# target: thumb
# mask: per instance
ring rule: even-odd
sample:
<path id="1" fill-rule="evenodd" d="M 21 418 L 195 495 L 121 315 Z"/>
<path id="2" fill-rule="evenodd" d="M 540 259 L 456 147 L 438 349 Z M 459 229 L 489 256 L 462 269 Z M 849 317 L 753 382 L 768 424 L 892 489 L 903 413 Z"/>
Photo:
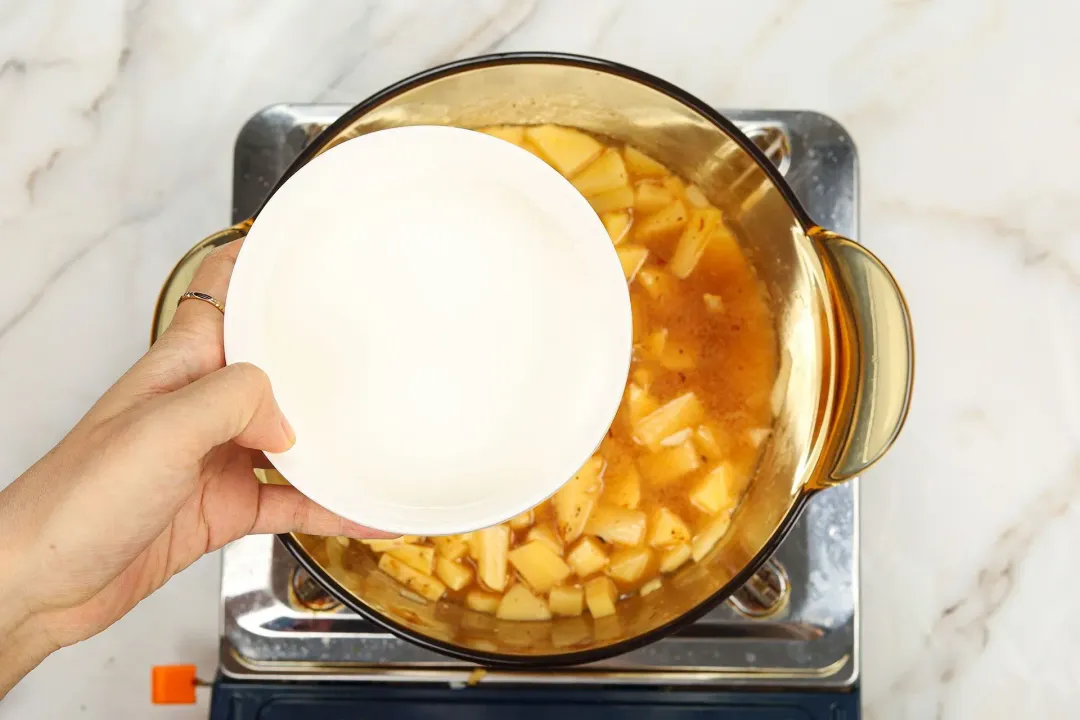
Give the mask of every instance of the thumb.
<path id="1" fill-rule="evenodd" d="M 294 431 L 282 413 L 273 395 L 270 380 L 262 370 L 248 363 L 237 363 L 217 370 L 161 398 L 162 405 L 150 415 L 150 421 L 176 436 L 178 428 L 183 428 L 177 443 L 188 457 L 204 455 L 217 446 L 232 441 L 244 447 L 272 452 L 284 452 L 295 443 Z"/>

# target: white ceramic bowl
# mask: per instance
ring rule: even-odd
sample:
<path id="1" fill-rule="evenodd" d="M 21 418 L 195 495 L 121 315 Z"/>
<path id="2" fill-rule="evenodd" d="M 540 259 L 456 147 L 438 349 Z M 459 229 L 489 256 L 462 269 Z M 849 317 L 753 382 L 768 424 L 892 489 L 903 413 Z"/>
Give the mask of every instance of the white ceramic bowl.
<path id="1" fill-rule="evenodd" d="M 630 361 L 632 322 L 628 291 L 615 250 L 594 211 L 570 183 L 541 160 L 513 145 L 478 132 L 444 127 L 418 126 L 379 131 L 340 144 L 307 163 L 273 195 L 256 219 L 238 259 L 228 292 L 225 332 L 226 360 L 252 362 L 269 374 L 279 403 L 297 432 L 296 446 L 270 459 L 293 485 L 328 509 L 366 526 L 403 534 L 436 535 L 471 531 L 507 520 L 547 498 L 566 482 L 602 441 L 622 398 Z"/>

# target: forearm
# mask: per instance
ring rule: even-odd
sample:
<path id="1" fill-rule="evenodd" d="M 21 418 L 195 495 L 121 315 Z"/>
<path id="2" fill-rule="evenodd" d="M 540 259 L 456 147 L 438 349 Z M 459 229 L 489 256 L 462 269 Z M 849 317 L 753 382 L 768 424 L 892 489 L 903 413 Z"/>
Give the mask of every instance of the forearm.
<path id="1" fill-rule="evenodd" d="M 0 611 L 0 698 L 4 697 L 20 680 L 56 649 L 35 615 L 17 618 L 6 609 Z"/>
<path id="2" fill-rule="evenodd" d="M 0 492 L 0 527 L 4 528 L 4 537 L 0 549 L 0 597 L 5 599 L 0 605 L 0 699 L 20 680 L 56 648 L 50 639 L 40 616 L 34 612 L 27 593 L 30 583 L 25 574 L 28 547 L 27 536 L 32 534 L 21 521 L 32 513 L 26 493 L 21 493 L 21 478 Z"/>

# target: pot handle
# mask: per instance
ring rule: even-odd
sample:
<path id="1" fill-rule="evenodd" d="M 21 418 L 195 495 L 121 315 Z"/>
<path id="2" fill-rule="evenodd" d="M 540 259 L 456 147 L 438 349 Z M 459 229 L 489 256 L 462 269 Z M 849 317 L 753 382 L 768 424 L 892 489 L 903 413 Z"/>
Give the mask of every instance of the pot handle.
<path id="1" fill-rule="evenodd" d="M 832 484 L 852 478 L 873 465 L 894 443 L 907 417 L 912 393 L 914 366 L 914 342 L 909 308 L 895 278 L 877 257 L 854 241 L 815 227 L 810 234 L 824 251 L 822 255 L 839 312 L 839 356 L 841 377 L 847 378 L 840 388 L 835 426 L 840 441 L 825 483 Z"/>
<path id="2" fill-rule="evenodd" d="M 206 256 L 215 249 L 230 242 L 246 237 L 253 221 L 249 218 L 215 233 L 199 241 L 181 258 L 167 277 L 159 294 L 155 308 L 150 340 L 152 345 L 165 330 L 171 321 L 181 294 L 185 292 L 199 265 Z"/>

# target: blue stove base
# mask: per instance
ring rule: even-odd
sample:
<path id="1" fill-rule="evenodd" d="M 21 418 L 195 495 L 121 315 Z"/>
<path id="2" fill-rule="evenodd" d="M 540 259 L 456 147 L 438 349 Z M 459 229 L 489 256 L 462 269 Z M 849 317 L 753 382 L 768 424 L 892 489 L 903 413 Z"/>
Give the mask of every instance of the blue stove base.
<path id="1" fill-rule="evenodd" d="M 237 681 L 219 677 L 214 684 L 209 720 L 549 720 L 628 720 L 635 717 L 657 720 L 859 720 L 859 690 L 844 693 L 690 690 L 683 688 L 652 688 L 648 689 L 555 687 L 477 687 L 458 689 L 426 685 L 376 685 L 364 683 L 305 683 Z"/>

